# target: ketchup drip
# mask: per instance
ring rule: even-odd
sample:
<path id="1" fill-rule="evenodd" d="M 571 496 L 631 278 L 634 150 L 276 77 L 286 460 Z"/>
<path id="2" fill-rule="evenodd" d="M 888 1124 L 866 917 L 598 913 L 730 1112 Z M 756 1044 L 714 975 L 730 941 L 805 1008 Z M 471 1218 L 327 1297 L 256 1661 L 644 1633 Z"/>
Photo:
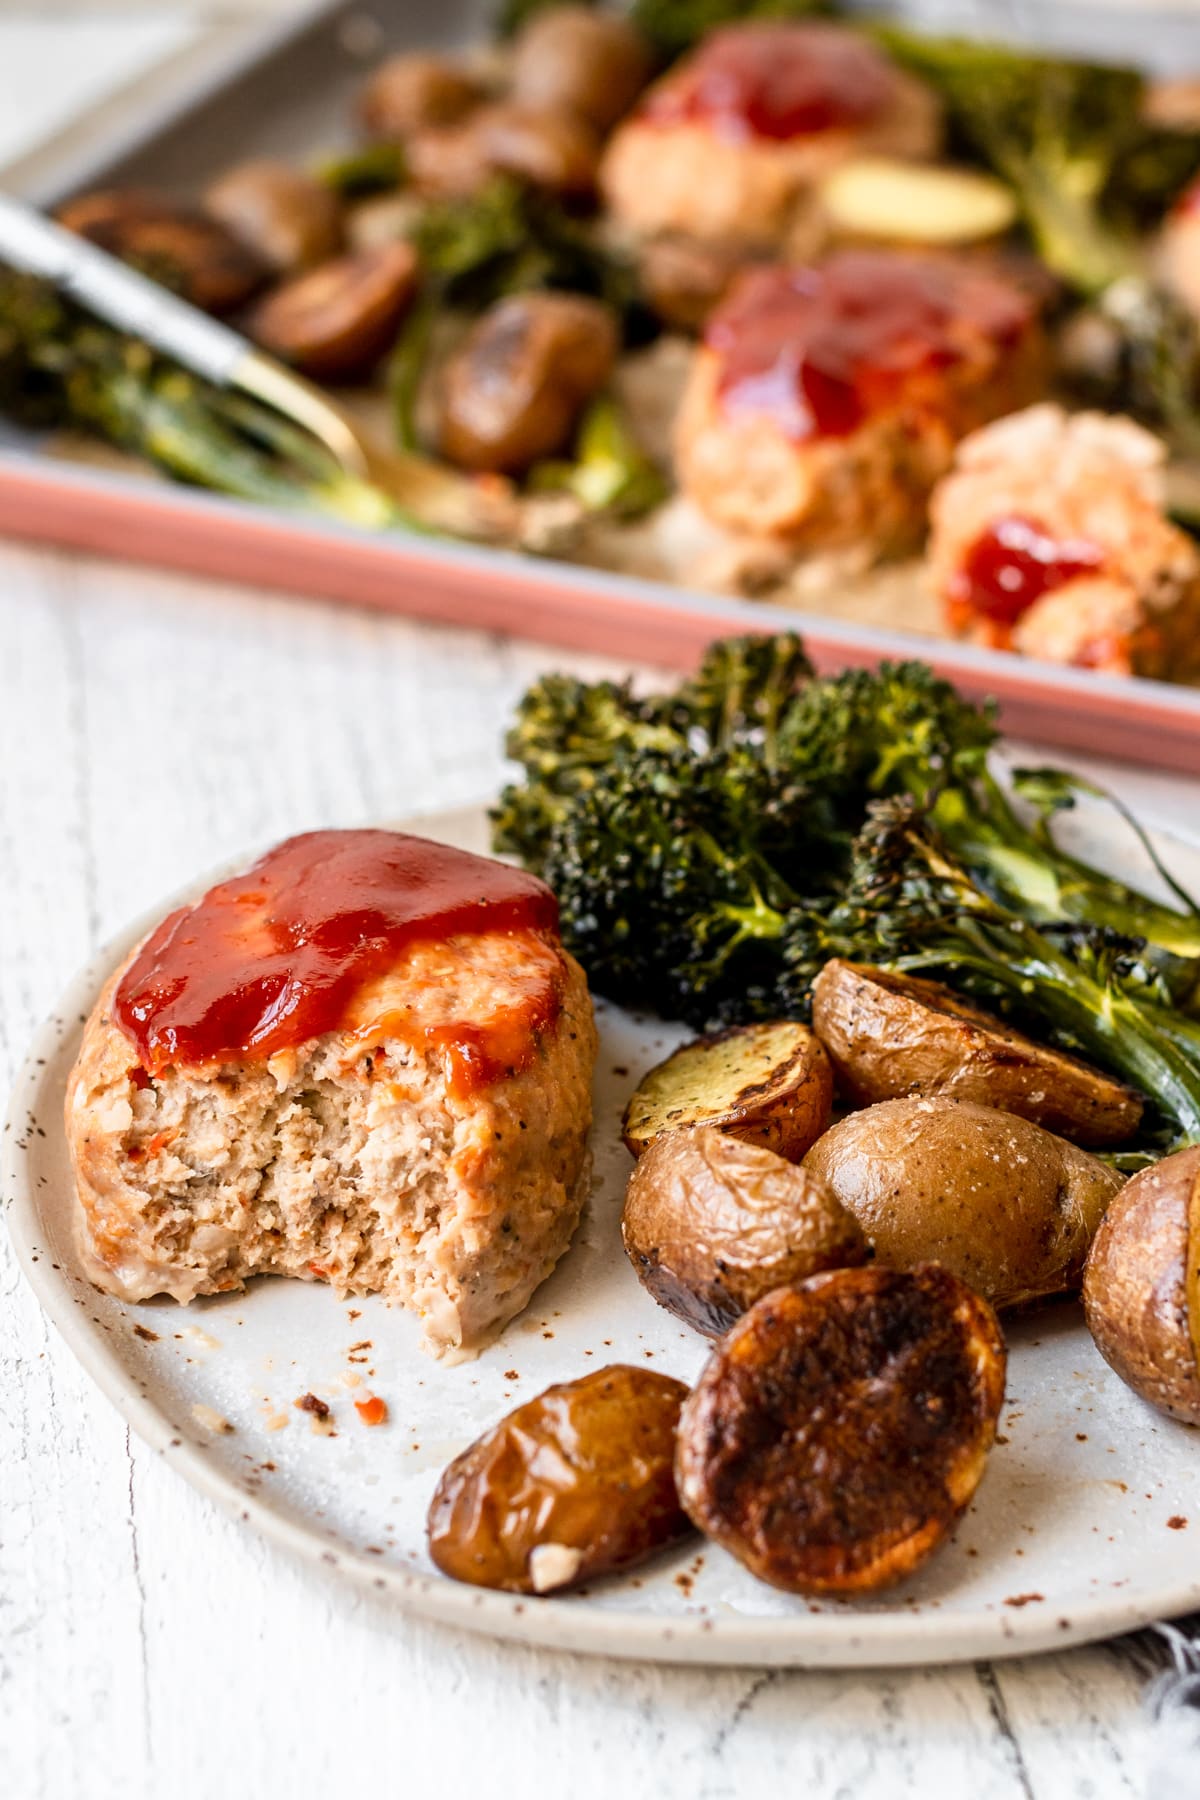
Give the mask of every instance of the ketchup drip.
<path id="1" fill-rule="evenodd" d="M 638 112 L 639 119 L 662 127 L 697 121 L 712 122 L 722 136 L 734 139 L 759 138 L 783 140 L 837 128 L 852 129 L 874 120 L 894 98 L 895 86 L 892 70 L 883 55 L 864 39 L 834 27 L 817 24 L 756 22 L 730 26 L 713 32 L 671 75 L 651 89 Z"/>
<path id="2" fill-rule="evenodd" d="M 965 622 L 969 616 L 986 619 L 1006 633 L 1039 598 L 1077 577 L 1094 572 L 1105 562 L 1103 550 L 1086 539 L 1056 540 L 1036 520 L 1014 514 L 995 521 L 973 542 L 950 585 L 949 600 L 955 622 Z"/>
<path id="3" fill-rule="evenodd" d="M 865 250 L 838 252 L 816 267 L 770 267 L 747 271 L 709 323 L 704 342 L 719 362 L 718 390 L 726 413 L 767 415 L 793 440 L 849 435 L 870 415 L 922 391 L 936 403 L 942 373 L 978 355 L 981 347 L 1011 347 L 1032 324 L 1037 308 L 1032 297 L 1002 276 L 950 257 Z"/>
<path id="4" fill-rule="evenodd" d="M 550 932 L 557 929 L 558 909 L 552 892 L 536 878 L 502 864 L 409 835 L 377 830 L 319 831 L 291 838 L 266 854 L 249 871 L 213 887 L 196 905 L 174 912 L 150 935 L 118 984 L 113 1014 L 150 1072 L 172 1064 L 195 1067 L 266 1056 L 344 1027 L 352 1002 L 367 982 L 385 972 L 408 945 L 452 936 L 523 930 Z M 429 1034 L 431 1045 L 445 1049 L 460 1092 L 519 1059 L 530 1029 L 549 1023 L 561 998 L 542 970 L 517 1018 L 503 1015 L 490 1027 L 442 1024 Z"/>

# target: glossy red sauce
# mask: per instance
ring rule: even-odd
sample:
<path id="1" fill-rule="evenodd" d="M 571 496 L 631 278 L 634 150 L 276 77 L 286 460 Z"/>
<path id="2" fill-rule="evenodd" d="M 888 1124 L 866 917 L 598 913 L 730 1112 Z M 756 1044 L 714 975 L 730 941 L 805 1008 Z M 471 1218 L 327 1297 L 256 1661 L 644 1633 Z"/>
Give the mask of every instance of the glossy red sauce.
<path id="1" fill-rule="evenodd" d="M 712 124 L 723 136 L 738 139 L 754 137 L 783 140 L 837 128 L 852 129 L 873 121 L 891 102 L 896 88 L 890 64 L 874 46 L 855 34 L 821 24 L 764 21 L 734 25 L 715 31 L 667 77 L 650 90 L 639 110 L 639 119 L 662 126 L 701 121 Z"/>
<path id="2" fill-rule="evenodd" d="M 213 887 L 196 905 L 174 912 L 150 935 L 119 983 L 114 1002 L 115 1019 L 137 1048 L 143 1067 L 153 1072 L 172 1064 L 197 1067 L 266 1056 L 346 1026 L 354 1000 L 368 982 L 386 971 L 409 944 L 488 932 L 557 929 L 557 902 L 543 882 L 505 865 L 404 834 L 376 830 L 318 831 L 284 841 L 244 873 Z M 447 1054 L 453 1089 L 460 1092 L 520 1064 L 530 1049 L 530 1033 L 551 1022 L 561 1003 L 560 986 L 537 968 L 522 991 L 521 1004 L 487 1024 L 441 1024 L 426 1033 L 426 1042 Z"/>
<path id="3" fill-rule="evenodd" d="M 719 391 L 725 412 L 766 415 L 795 440 L 848 435 L 869 417 L 980 352 L 981 343 L 1002 349 L 1014 345 L 1037 313 L 1034 298 L 1002 275 L 954 258 L 872 250 L 838 252 L 815 267 L 770 267 L 747 271 L 711 319 L 704 340 L 719 360 Z"/>
<path id="4" fill-rule="evenodd" d="M 1007 632 L 1038 599 L 1073 579 L 1096 571 L 1105 561 L 1104 551 L 1086 539 L 1059 540 L 1050 536 L 1036 520 L 1022 516 L 1008 516 L 995 521 L 973 542 L 951 584 L 949 598 L 956 625 L 981 618 Z"/>
<path id="5" fill-rule="evenodd" d="M 1200 176 L 1190 182 L 1177 197 L 1172 208 L 1173 214 L 1178 218 L 1191 217 L 1200 214 Z"/>

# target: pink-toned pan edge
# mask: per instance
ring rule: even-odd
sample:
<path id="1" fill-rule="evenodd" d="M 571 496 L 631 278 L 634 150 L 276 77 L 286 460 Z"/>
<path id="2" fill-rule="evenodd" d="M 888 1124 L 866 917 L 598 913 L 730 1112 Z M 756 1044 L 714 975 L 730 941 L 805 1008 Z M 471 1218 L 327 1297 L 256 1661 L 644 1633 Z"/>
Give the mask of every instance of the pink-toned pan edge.
<path id="1" fill-rule="evenodd" d="M 200 493 L 57 463 L 18 452 L 0 452 L 0 534 L 271 589 L 386 610 L 429 621 L 513 635 L 549 646 L 683 669 L 693 665 L 707 643 L 719 635 L 790 628 L 800 631 L 820 670 L 873 665 L 887 657 L 920 657 L 974 698 L 995 697 L 1007 733 L 1053 746 L 1200 776 L 1200 691 L 1063 669 L 936 639 L 875 629 L 772 605 L 713 596 L 560 563 L 401 533 L 370 534 L 329 522 L 314 522 Z"/>

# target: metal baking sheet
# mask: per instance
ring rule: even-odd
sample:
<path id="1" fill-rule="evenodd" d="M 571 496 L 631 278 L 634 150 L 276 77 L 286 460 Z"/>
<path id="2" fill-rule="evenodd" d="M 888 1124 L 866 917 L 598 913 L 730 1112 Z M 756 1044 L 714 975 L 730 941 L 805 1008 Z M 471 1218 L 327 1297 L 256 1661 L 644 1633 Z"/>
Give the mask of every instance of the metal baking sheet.
<path id="1" fill-rule="evenodd" d="M 526 637 L 558 646 L 686 667 L 715 635 L 758 629 L 798 629 L 821 668 L 870 665 L 883 657 L 921 656 L 974 696 L 995 695 L 1009 731 L 1051 744 L 1200 775 L 1200 690 L 1066 670 L 915 633 L 883 630 L 818 613 L 720 597 L 572 565 L 392 533 L 379 535 L 267 511 L 133 473 L 85 466 L 51 456 L 35 438 L 10 430 L 0 434 L 0 533 L 209 575 Z M 85 183 L 143 182 L 190 191 L 240 157 L 264 153 L 303 156 L 349 139 L 351 95 L 367 67 L 392 46 L 458 46 L 483 34 L 491 9 L 486 0 L 407 0 L 382 11 L 322 0 L 279 18 L 203 41 L 76 122 L 68 132 L 0 174 L 4 185 L 45 206 Z M 937 26 L 983 21 L 1128 54 L 1131 11 L 1123 7 L 971 7 L 925 4 L 912 8 Z M 1200 68 L 1200 20 L 1194 9 L 1165 5 L 1137 11 L 1144 41 L 1163 51 L 1163 37 L 1145 35 L 1146 12 L 1159 15 L 1168 40 Z"/>

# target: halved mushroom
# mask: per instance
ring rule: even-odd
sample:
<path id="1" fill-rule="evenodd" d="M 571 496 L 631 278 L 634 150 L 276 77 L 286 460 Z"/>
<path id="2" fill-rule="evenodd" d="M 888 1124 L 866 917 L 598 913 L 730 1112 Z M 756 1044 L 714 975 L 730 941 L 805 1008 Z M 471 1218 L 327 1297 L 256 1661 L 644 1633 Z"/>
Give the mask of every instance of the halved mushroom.
<path id="1" fill-rule="evenodd" d="M 910 1096 L 955 1098 L 1016 1114 L 1076 1143 L 1095 1147 L 1122 1143 L 1136 1131 L 1144 1109 L 1141 1097 L 1119 1081 L 1062 1052 L 1038 1043 L 938 982 L 834 958 L 819 973 L 813 987 L 813 1026 L 832 1059 L 840 1090 L 857 1106 Z"/>
<path id="2" fill-rule="evenodd" d="M 238 308 L 263 286 L 270 273 L 269 262 L 216 219 L 143 189 L 110 189 L 78 196 L 57 209 L 58 223 L 172 289 L 201 310 L 220 315 Z"/>
<path id="3" fill-rule="evenodd" d="M 883 1587 L 912 1574 L 950 1533 L 983 1475 L 1004 1394 L 1006 1351 L 993 1310 L 948 1271 L 931 1264 L 906 1274 L 880 1267 L 837 1270 L 762 1298 L 716 1347 L 681 1414 L 676 1462 L 679 1495 L 692 1521 L 761 1579 L 792 1593 L 853 1595 Z"/>
<path id="4" fill-rule="evenodd" d="M 613 368 L 618 338 L 612 314 L 600 302 L 569 293 L 531 292 L 501 300 L 482 315 L 442 371 L 440 443 L 443 453 L 459 467 L 475 471 L 519 473 L 540 459 L 565 449 L 586 403 L 600 390 Z"/>
<path id="5" fill-rule="evenodd" d="M 578 115 L 605 132 L 627 111 L 652 72 L 653 58 L 649 43 L 628 19 L 581 4 L 554 6 L 534 13 L 515 38 L 512 62 L 512 94 L 518 102 L 535 107 L 553 107 Z"/>
<path id="6" fill-rule="evenodd" d="M 401 140 L 427 127 L 454 124 L 481 102 L 482 92 L 477 82 L 463 69 L 442 57 L 411 51 L 388 58 L 373 74 L 362 89 L 358 112 L 364 127 L 375 137 Z"/>
<path id="7" fill-rule="evenodd" d="M 288 273 L 312 267 L 338 254 L 343 242 L 342 206 L 330 186 L 283 162 L 263 158 L 237 165 L 208 187 L 204 197 L 205 211 L 262 254 L 276 269 Z"/>
<path id="8" fill-rule="evenodd" d="M 687 1533 L 690 1526 L 679 1505 L 673 1470 L 676 1425 L 687 1390 L 682 1383 L 648 1368 L 618 1364 L 599 1369 L 573 1382 L 555 1385 L 513 1410 L 463 1452 L 445 1469 L 428 1510 L 427 1529 L 430 1556 L 441 1572 L 457 1580 L 516 1593 L 543 1594 L 640 1561 Z"/>
<path id="9" fill-rule="evenodd" d="M 828 1269 L 858 1265 L 869 1259 L 871 1249 L 861 1228 L 818 1177 L 757 1144 L 746 1143 L 708 1125 L 660 1134 L 637 1161 L 627 1188 L 622 1221 L 623 1246 L 641 1282 L 661 1305 L 707 1336 L 718 1336 L 765 1294 Z"/>
<path id="10" fill-rule="evenodd" d="M 797 1021 L 774 1021 L 733 1027 L 686 1044 L 647 1073 L 626 1107 L 623 1122 L 624 1143 L 638 1156 L 660 1135 L 704 1122 L 797 1163 L 829 1125 L 833 1094 L 833 1074 L 825 1050 L 812 1031 Z"/>
<path id="11" fill-rule="evenodd" d="M 419 269 L 415 252 L 407 243 L 393 243 L 331 261 L 278 287 L 259 302 L 246 322 L 247 333 L 266 350 L 314 378 L 349 382 L 367 375 L 391 345 L 416 286 Z"/>
<path id="12" fill-rule="evenodd" d="M 408 166 L 412 182 L 422 189 L 436 194 L 471 195 L 495 173 L 506 173 L 565 198 L 581 198 L 593 193 L 599 158 L 599 142 L 591 126 L 584 120 L 561 110 L 497 103 L 479 108 L 460 124 L 422 129 L 408 140 Z"/>

